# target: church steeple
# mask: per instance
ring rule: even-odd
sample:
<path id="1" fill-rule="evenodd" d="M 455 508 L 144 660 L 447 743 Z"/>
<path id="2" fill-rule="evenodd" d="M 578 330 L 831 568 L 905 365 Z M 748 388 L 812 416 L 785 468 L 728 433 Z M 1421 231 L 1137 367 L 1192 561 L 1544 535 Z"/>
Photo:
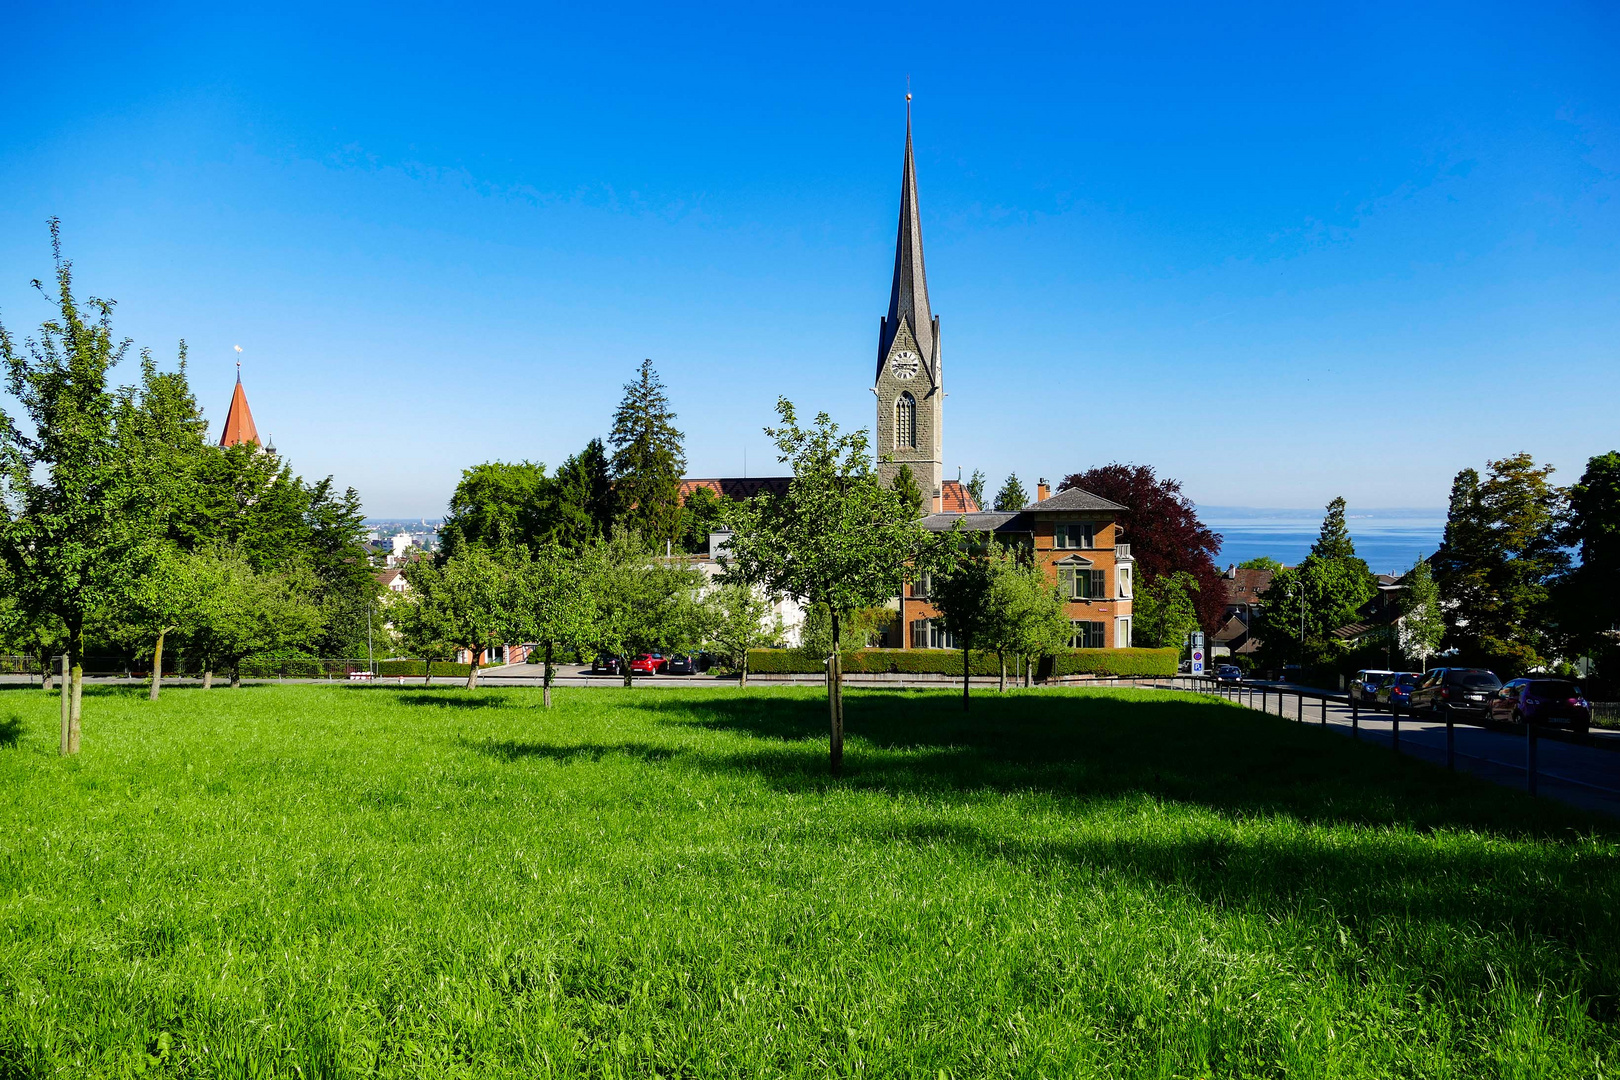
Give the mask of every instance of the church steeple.
<path id="1" fill-rule="evenodd" d="M 880 371 L 903 321 L 907 325 L 934 383 L 938 381 L 937 331 L 928 298 L 918 203 L 912 138 L 911 97 L 908 92 L 906 133 L 899 218 L 894 269 L 888 313 L 883 321 L 877 360 Z"/>
<path id="2" fill-rule="evenodd" d="M 240 361 L 238 361 L 237 380 L 225 421 L 219 445 L 225 447 L 246 443 L 258 443 L 258 435 L 241 381 L 240 370 Z"/>

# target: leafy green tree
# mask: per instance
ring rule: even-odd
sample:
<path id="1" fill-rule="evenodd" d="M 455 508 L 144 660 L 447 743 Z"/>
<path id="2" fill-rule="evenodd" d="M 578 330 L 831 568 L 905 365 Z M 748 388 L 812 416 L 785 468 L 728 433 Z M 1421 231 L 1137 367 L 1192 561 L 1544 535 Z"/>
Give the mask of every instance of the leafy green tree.
<path id="1" fill-rule="evenodd" d="M 232 688 L 240 687 L 242 661 L 255 654 L 272 654 L 302 650 L 320 633 L 322 613 L 312 595 L 318 583 L 308 566 L 295 564 L 273 573 L 259 573 L 239 549 L 226 545 L 212 545 L 190 555 L 187 568 L 197 599 L 193 642 L 205 661 L 207 674 L 215 670 L 229 671 Z M 205 687 L 212 682 L 205 674 Z"/>
<path id="2" fill-rule="evenodd" d="M 1512 674 L 1548 665 L 1554 653 L 1552 586 L 1568 571 L 1570 560 L 1559 535 L 1566 508 L 1566 493 L 1551 483 L 1552 466 L 1536 466 L 1530 455 L 1522 453 L 1491 462 L 1482 481 L 1473 470 L 1462 470 L 1454 484 L 1445 537 L 1432 562 L 1448 623 L 1447 639 L 1468 659 Z"/>
<path id="3" fill-rule="evenodd" d="M 975 469 L 969 480 L 965 485 L 975 504 L 982 509 L 985 505 L 985 483 L 987 478 L 981 470 Z"/>
<path id="4" fill-rule="evenodd" d="M 559 468 L 554 479 L 553 538 L 564 546 L 576 549 L 610 535 L 616 516 L 616 504 L 608 455 L 601 440 L 593 439 L 580 453 L 569 457 Z"/>
<path id="5" fill-rule="evenodd" d="M 685 499 L 682 510 L 679 548 L 687 553 L 700 554 L 708 551 L 709 534 L 723 527 L 726 511 L 726 503 L 733 501 L 723 495 L 718 495 L 709 488 L 698 486 Z"/>
<path id="6" fill-rule="evenodd" d="M 1615 631 L 1620 629 L 1620 452 L 1613 451 L 1590 458 L 1581 479 L 1568 490 L 1569 513 L 1561 534 L 1562 543 L 1578 551 L 1579 562 L 1557 585 L 1555 603 L 1559 619 L 1573 650 L 1595 658 L 1603 681 L 1613 683 L 1620 679 L 1620 646 Z"/>
<path id="7" fill-rule="evenodd" d="M 921 516 L 924 511 L 924 495 L 909 465 L 902 464 L 896 473 L 893 483 L 893 489 L 902 502 L 911 509 L 914 515 Z"/>
<path id="8" fill-rule="evenodd" d="M 476 544 L 468 544 L 439 566 L 425 560 L 406 567 L 403 574 L 410 588 L 418 595 L 417 640 L 444 642 L 469 653 L 470 667 L 465 688 L 475 689 L 484 652 L 519 637 L 522 615 L 516 608 L 524 593 L 510 552 L 493 552 Z"/>
<path id="9" fill-rule="evenodd" d="M 422 596 L 414 588 L 401 593 L 385 593 L 382 599 L 382 610 L 386 619 L 393 627 L 406 655 L 424 660 L 424 684 L 431 685 L 433 663 L 450 659 L 457 647 L 443 637 L 443 626 L 434 609 L 424 605 Z M 431 563 L 426 563 L 427 569 L 418 573 L 434 573 Z M 407 571 L 407 580 L 412 575 Z"/>
<path id="10" fill-rule="evenodd" d="M 1355 621 L 1361 608 L 1377 594 L 1376 580 L 1364 561 L 1357 556 L 1345 525 L 1344 500 L 1336 498 L 1328 505 L 1321 532 L 1310 553 L 1299 566 L 1275 571 L 1264 604 L 1256 612 L 1253 630 L 1260 637 L 1265 657 L 1272 664 L 1298 663 L 1303 666 L 1336 661 L 1345 651 L 1333 632 Z"/>
<path id="11" fill-rule="evenodd" d="M 1059 589 L 1049 580 L 1027 551 L 992 543 L 984 557 L 991 575 L 991 585 L 986 603 L 991 617 L 982 634 L 985 646 L 997 652 L 1000 671 L 999 690 L 1005 692 L 1008 656 L 1025 662 L 1025 680 L 1027 685 L 1030 660 L 1041 656 L 1054 654 L 1067 646 L 1071 632 L 1066 603 Z"/>
<path id="12" fill-rule="evenodd" d="M 619 657 L 625 687 L 634 685 L 629 662 L 642 652 L 683 651 L 696 645 L 706 635 L 709 611 L 700 601 L 701 574 L 681 560 L 667 560 L 647 547 L 638 534 L 620 527 L 608 541 L 599 542 L 590 554 L 590 593 L 593 613 L 582 643 L 599 654 Z"/>
<path id="13" fill-rule="evenodd" d="M 866 432 L 842 433 L 825 413 L 819 414 L 810 428 L 800 428 L 792 403 L 783 397 L 776 406 L 781 425 L 765 432 L 777 445 L 780 461 L 792 465 L 794 476 L 785 495 L 756 497 L 739 503 L 732 511 L 733 535 L 727 556 L 726 581 L 762 586 L 767 592 L 795 597 L 804 606 L 827 604 L 837 641 L 840 620 L 856 610 L 881 604 L 898 595 L 906 572 L 928 551 L 929 538 L 912 509 L 880 482 L 872 466 Z M 841 772 L 843 724 L 841 660 L 836 648 L 829 653 L 827 683 L 831 721 L 830 762 L 833 774 Z"/>
<path id="14" fill-rule="evenodd" d="M 1269 556 L 1257 556 L 1244 561 L 1238 564 L 1239 569 L 1276 572 L 1284 568 L 1281 562 Z"/>
<path id="15" fill-rule="evenodd" d="M 649 359 L 642 362 L 637 378 L 624 386 L 624 397 L 616 411 L 609 440 L 613 448 L 612 467 L 616 496 L 624 524 L 657 548 L 676 539 L 680 523 L 679 487 L 686 466 L 681 432 L 674 427 L 675 416 L 665 390 Z"/>
<path id="16" fill-rule="evenodd" d="M 111 636 L 139 650 L 150 650 L 153 664 L 148 699 L 155 702 L 160 697 L 165 642 L 170 634 L 195 632 L 202 612 L 202 595 L 194 556 L 168 543 L 150 560 L 116 606 L 112 616 Z"/>
<path id="17" fill-rule="evenodd" d="M 447 559 L 471 544 L 494 550 L 536 545 L 551 534 L 553 483 L 547 476 L 544 464 L 524 461 L 515 463 L 487 462 L 465 470 L 450 500 L 449 511 L 440 530 L 443 553 Z"/>
<path id="18" fill-rule="evenodd" d="M 739 673 L 739 687 L 747 687 L 748 650 L 779 645 L 784 635 L 779 619 L 774 625 L 768 622 L 773 606 L 771 600 L 760 590 L 746 584 L 720 583 L 706 598 L 714 609 L 708 646 L 730 667 Z"/>
<path id="19" fill-rule="evenodd" d="M 1152 648 L 1183 648 L 1190 634 L 1201 628 L 1196 601 L 1199 584 L 1190 573 L 1179 571 L 1141 585 L 1136 589 L 1133 607 L 1132 628 L 1133 644 Z"/>
<path id="20" fill-rule="evenodd" d="M 1015 474 L 1010 473 L 995 499 L 994 510 L 1002 512 L 1015 512 L 1021 509 L 1030 502 L 1029 496 Z"/>
<path id="21" fill-rule="evenodd" d="M 1427 658 L 1438 652 L 1443 640 L 1445 629 L 1439 590 L 1427 561 L 1420 558 L 1402 578 L 1403 587 L 1399 599 L 1398 647 L 1404 655 L 1418 659 L 1422 670 L 1426 670 Z"/>
<path id="22" fill-rule="evenodd" d="M 536 548 L 521 569 L 522 608 L 519 621 L 522 637 L 538 645 L 543 655 L 543 706 L 550 709 L 555 659 L 558 650 L 578 646 L 587 640 L 595 612 L 589 577 L 576 554 L 555 543 L 548 543 Z"/>
<path id="23" fill-rule="evenodd" d="M 956 639 L 962 651 L 963 671 L 963 700 L 964 712 L 970 708 L 970 650 L 993 632 L 997 613 L 991 604 L 996 575 L 988 557 L 960 548 L 955 548 L 939 561 L 939 568 L 933 575 L 929 599 L 939 611 L 945 627 Z"/>
<path id="24" fill-rule="evenodd" d="M 64 718 L 59 751 L 65 755 L 79 752 L 86 626 L 127 592 L 150 542 L 137 479 L 120 450 L 116 421 L 118 404 L 108 381 L 110 371 L 126 354 L 131 342 L 115 340 L 111 323 L 113 301 L 74 296 L 71 265 L 62 255 L 59 222 L 51 220 L 56 316 L 42 323 L 38 338 L 19 343 L 0 325 L 0 359 L 5 363 L 8 390 L 26 418 L 26 428 L 0 410 L 0 501 L 9 507 L 0 536 L 0 555 L 7 565 L 19 612 L 31 623 L 61 622 L 70 664 L 69 708 Z M 36 279 L 34 286 L 44 295 L 47 288 Z"/>

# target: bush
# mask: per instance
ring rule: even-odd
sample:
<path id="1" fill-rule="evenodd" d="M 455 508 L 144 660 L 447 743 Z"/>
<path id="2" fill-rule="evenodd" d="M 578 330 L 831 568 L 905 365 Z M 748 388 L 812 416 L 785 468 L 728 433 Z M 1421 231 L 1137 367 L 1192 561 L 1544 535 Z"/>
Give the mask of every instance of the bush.
<path id="1" fill-rule="evenodd" d="M 424 660 L 387 660 L 376 663 L 378 677 L 391 677 L 410 676 L 423 677 L 427 676 L 427 666 Z M 434 661 L 432 667 L 433 676 L 464 677 L 470 672 L 470 665 L 439 661 Z"/>
<path id="2" fill-rule="evenodd" d="M 1110 649 L 1076 650 L 1043 659 L 1037 673 L 1040 678 L 1078 674 L 1113 676 L 1159 676 L 1176 674 L 1179 654 L 1177 648 L 1160 649 Z M 936 674 L 961 678 L 963 654 L 960 650 L 931 650 L 867 649 L 843 653 L 845 674 Z M 747 654 L 750 674 L 821 674 L 824 670 L 824 656 L 804 650 L 755 649 Z M 994 652 L 974 651 L 969 654 L 970 672 L 976 676 L 997 676 L 1000 671 L 1000 660 Z"/>

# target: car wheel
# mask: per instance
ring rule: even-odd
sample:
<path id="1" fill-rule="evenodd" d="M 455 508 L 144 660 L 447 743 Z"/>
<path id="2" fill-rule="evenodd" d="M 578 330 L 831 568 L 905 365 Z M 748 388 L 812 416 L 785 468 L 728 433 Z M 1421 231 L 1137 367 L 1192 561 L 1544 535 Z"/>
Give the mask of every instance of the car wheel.
<path id="1" fill-rule="evenodd" d="M 1575 734 L 1582 737 L 1588 737 L 1590 734 L 1590 723 L 1578 723 L 1572 726 L 1572 729 Z"/>
<path id="2" fill-rule="evenodd" d="M 1523 725 L 1525 721 L 1522 715 L 1518 709 L 1514 709 L 1511 715 L 1511 721 L 1515 724 Z"/>

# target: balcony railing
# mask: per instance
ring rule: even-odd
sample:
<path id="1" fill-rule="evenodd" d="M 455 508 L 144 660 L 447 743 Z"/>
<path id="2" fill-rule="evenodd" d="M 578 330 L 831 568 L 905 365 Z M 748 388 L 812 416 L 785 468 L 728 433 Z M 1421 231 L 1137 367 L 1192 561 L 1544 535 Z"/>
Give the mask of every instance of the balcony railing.
<path id="1" fill-rule="evenodd" d="M 1115 544 L 1115 559 L 1121 561 L 1128 560 L 1132 560 L 1131 551 L 1131 546 L 1128 544 Z"/>

